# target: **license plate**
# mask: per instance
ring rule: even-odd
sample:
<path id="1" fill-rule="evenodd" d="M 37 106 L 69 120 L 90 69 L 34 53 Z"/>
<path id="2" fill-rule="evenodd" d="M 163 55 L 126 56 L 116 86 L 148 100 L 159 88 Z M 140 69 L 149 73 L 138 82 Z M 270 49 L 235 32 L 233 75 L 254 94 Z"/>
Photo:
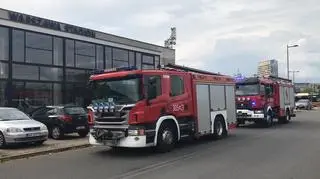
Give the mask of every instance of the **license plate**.
<path id="1" fill-rule="evenodd" d="M 26 134 L 27 137 L 32 137 L 41 136 L 41 133 L 29 133 L 31 134 Z"/>
<path id="2" fill-rule="evenodd" d="M 85 126 L 80 126 L 76 127 L 77 130 L 81 129 L 85 129 Z"/>

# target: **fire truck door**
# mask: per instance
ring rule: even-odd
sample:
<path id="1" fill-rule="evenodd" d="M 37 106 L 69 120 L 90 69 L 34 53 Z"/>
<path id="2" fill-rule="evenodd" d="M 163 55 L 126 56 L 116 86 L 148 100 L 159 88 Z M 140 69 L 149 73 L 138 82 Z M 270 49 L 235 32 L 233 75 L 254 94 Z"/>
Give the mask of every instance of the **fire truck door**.
<path id="1" fill-rule="evenodd" d="M 198 126 L 198 132 L 202 133 L 209 132 L 210 132 L 211 125 L 210 124 L 211 119 L 210 118 L 210 106 L 209 99 L 210 101 L 209 94 L 209 87 L 208 85 L 198 84 L 196 85 L 197 103 L 197 108 Z"/>

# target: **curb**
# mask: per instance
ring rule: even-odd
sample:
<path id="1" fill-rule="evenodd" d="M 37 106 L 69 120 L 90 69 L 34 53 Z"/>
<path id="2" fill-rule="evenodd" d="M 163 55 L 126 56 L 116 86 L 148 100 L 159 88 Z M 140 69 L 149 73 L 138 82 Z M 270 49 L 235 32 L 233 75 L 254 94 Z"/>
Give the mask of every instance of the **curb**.
<path id="1" fill-rule="evenodd" d="M 43 151 L 29 153 L 18 155 L 3 157 L 0 158 L 0 163 L 3 163 L 11 160 L 15 160 L 25 158 L 33 157 L 41 155 L 43 155 L 51 153 L 57 153 L 66 151 L 71 150 L 86 148 L 90 147 L 92 145 L 88 144 L 81 144 L 83 145 L 79 145 L 73 146 L 60 148 L 52 149 L 47 150 Z"/>

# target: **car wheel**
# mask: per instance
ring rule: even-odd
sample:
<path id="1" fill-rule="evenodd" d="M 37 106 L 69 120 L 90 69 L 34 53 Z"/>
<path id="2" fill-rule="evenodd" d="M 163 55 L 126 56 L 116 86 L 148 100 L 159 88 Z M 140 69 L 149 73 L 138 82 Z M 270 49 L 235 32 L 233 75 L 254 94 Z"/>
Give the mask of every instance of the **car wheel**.
<path id="1" fill-rule="evenodd" d="M 83 138 L 87 136 L 89 132 L 88 130 L 81 130 L 83 131 L 78 131 L 78 135 Z"/>
<path id="2" fill-rule="evenodd" d="M 0 132 L 0 148 L 4 148 L 6 145 L 5 139 L 4 135 Z"/>
<path id="3" fill-rule="evenodd" d="M 52 126 L 51 132 L 51 136 L 52 138 L 57 140 L 63 138 L 63 134 L 64 136 L 63 132 L 59 126 L 54 126 L 53 128 Z"/>

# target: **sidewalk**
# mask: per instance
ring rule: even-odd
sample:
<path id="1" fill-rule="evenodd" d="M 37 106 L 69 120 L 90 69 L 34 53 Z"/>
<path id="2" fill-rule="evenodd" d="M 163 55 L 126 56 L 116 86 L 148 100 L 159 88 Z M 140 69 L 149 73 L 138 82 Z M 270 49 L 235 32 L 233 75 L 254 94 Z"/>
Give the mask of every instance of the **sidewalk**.
<path id="1" fill-rule="evenodd" d="M 26 145 L 8 146 L 10 147 L 4 149 L 0 149 L 0 162 L 4 162 L 10 160 L 24 158 L 33 157 L 31 156 L 41 155 L 60 152 L 73 149 L 89 147 L 88 138 L 79 138 L 76 134 L 74 135 L 66 135 L 64 140 L 57 140 L 49 139 L 42 145 L 38 146 L 30 145 Z"/>

